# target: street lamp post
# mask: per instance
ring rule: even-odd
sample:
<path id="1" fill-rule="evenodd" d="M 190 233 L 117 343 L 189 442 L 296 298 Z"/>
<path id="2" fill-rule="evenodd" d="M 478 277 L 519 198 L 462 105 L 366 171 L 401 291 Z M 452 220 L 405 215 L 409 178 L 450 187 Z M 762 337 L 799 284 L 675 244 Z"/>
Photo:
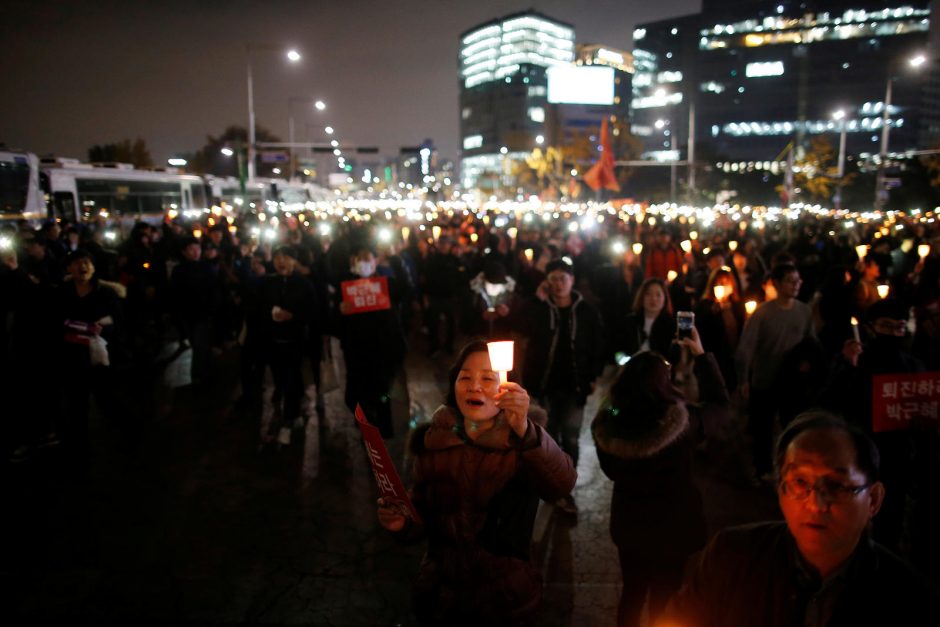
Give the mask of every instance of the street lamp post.
<path id="1" fill-rule="evenodd" d="M 877 165 L 875 190 L 874 207 L 876 211 L 882 210 L 888 195 L 884 187 L 885 169 L 888 152 L 890 127 L 890 111 L 893 94 L 893 82 L 895 78 L 892 66 L 889 65 L 885 91 L 884 106 L 882 116 L 882 131 L 879 155 L 879 161 Z M 927 60 L 924 55 L 916 55 L 908 60 L 908 65 L 913 68 L 917 68 L 924 64 Z"/>
<path id="2" fill-rule="evenodd" d="M 249 134 L 247 151 L 248 161 L 248 180 L 254 180 L 256 174 L 255 159 L 256 153 L 255 114 L 253 94 L 253 79 L 251 58 L 252 48 L 252 44 L 246 44 L 246 61 L 248 108 L 249 117 L 248 124 L 248 134 Z M 301 55 L 295 50 L 289 50 L 286 54 L 288 60 L 295 63 L 301 59 Z M 273 46 L 263 46 L 255 45 L 254 49 L 273 49 Z"/>
<path id="3" fill-rule="evenodd" d="M 842 192 L 845 170 L 846 146 L 847 134 L 846 119 L 846 114 L 844 110 L 839 110 L 834 112 L 832 117 L 836 120 L 840 121 L 840 138 L 839 147 L 837 176 L 838 180 L 836 192 L 834 198 L 835 210 L 841 210 Z"/>
<path id="4" fill-rule="evenodd" d="M 289 131 L 289 157 L 290 169 L 289 178 L 293 178 L 296 168 L 294 164 L 294 145 L 295 130 L 294 119 L 292 113 L 292 104 L 297 101 L 313 103 L 313 108 L 317 111 L 323 111 L 326 107 L 325 103 L 321 100 L 316 100 L 300 97 L 289 97 L 288 101 Z"/>

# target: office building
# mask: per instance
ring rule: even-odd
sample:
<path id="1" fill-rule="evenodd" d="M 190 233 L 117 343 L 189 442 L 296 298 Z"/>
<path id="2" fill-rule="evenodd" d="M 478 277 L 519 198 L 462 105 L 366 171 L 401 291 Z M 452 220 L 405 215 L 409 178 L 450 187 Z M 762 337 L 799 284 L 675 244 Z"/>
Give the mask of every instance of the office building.
<path id="1" fill-rule="evenodd" d="M 787 145 L 807 146 L 812 137 L 826 135 L 837 147 L 843 122 L 847 133 L 847 153 L 864 159 L 879 153 L 888 80 L 893 88 L 889 111 L 890 153 L 916 148 L 926 138 L 924 121 L 932 123 L 934 136 L 940 135 L 940 114 L 920 117 L 927 72 L 910 67 L 906 60 L 926 50 L 930 25 L 930 0 L 704 0 L 701 14 L 639 25 L 634 33 L 634 74 L 631 116 L 634 132 L 643 138 L 646 158 L 666 160 L 683 159 L 687 155 L 690 121 L 694 121 L 696 157 L 728 165 L 747 162 L 749 168 L 777 168 Z M 833 117 L 838 110 L 845 112 L 843 121 Z"/>
<path id="2" fill-rule="evenodd" d="M 573 64 L 575 57 L 574 26 L 531 11 L 507 16 L 481 24 L 461 34 L 459 50 L 460 90 L 459 98 L 461 149 L 461 181 L 465 189 L 480 186 L 494 190 L 509 178 L 512 161 L 524 159 L 537 144 L 539 136 L 544 142 L 548 101 L 548 67 Z"/>

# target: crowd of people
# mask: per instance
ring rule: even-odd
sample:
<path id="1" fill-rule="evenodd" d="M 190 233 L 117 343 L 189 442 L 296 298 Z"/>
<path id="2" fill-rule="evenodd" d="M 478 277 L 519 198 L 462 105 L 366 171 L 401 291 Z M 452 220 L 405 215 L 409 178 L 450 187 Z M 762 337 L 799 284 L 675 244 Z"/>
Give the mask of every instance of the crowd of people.
<path id="1" fill-rule="evenodd" d="M 432 225 L 404 219 L 321 221 L 293 215 L 262 224 L 257 214 L 205 222 L 136 223 L 119 242 L 95 225 L 3 226 L 0 272 L 4 388 L 17 391 L 3 437 L 10 463 L 27 462 L 37 449 L 55 445 L 76 455 L 89 455 L 89 398 L 106 418 L 120 412 L 112 393 L 114 378 L 155 360 L 170 342 L 192 351 L 191 380 L 198 387 L 218 376 L 211 364 L 219 348 L 238 348 L 242 405 L 259 409 L 265 370 L 274 378 L 275 417 L 259 445 L 284 447 L 307 420 L 302 404 L 305 368 L 317 385 L 316 411 L 323 412 L 321 371 L 334 366 L 329 337 L 338 338 L 346 368 L 345 402 L 351 410 L 358 402 L 385 438 L 404 437 L 392 428 L 391 388 L 409 349 L 457 359 L 443 407 L 412 436 L 414 500 L 424 522 L 409 521 L 387 503 L 380 506 L 380 522 L 404 539 L 428 538 L 430 548 L 416 587 L 416 613 L 429 625 L 476 617 L 492 623 L 527 621 L 538 600 L 538 581 L 528 565 L 528 537 L 539 496 L 567 515 L 578 515 L 573 490 L 585 406 L 605 368 L 618 368 L 610 392 L 590 425 L 601 467 L 614 483 L 610 522 L 624 577 L 619 624 L 638 625 L 644 604 L 651 619 L 669 609 L 700 608 L 734 580 L 709 574 L 750 547 L 793 539 L 812 582 L 800 590 L 803 611 L 824 592 L 818 625 L 839 614 L 844 581 L 829 591 L 830 580 L 868 541 L 868 525 L 877 512 L 871 540 L 935 574 L 939 548 L 933 527 L 940 519 L 940 429 L 928 402 L 901 430 L 877 431 L 871 422 L 874 376 L 940 370 L 940 253 L 933 224 L 917 214 L 845 226 L 845 218 L 807 212 L 793 219 L 739 222 L 722 213 L 706 229 L 681 215 L 559 215 L 554 219 L 441 211 Z M 776 488 L 789 527 L 719 536 L 708 545 L 700 494 L 692 480 L 692 453 L 728 436 L 745 441 L 751 462 L 741 481 Z M 515 340 L 516 360 L 510 383 L 499 385 L 479 342 L 457 352 L 461 338 Z M 817 518 L 799 523 L 796 502 L 829 514 L 856 498 L 869 500 L 848 531 Z M 389 305 L 359 312 L 343 290 L 349 282 L 381 278 Z M 849 542 L 851 548 L 831 570 L 811 542 Z M 842 467 L 799 455 L 849 455 Z M 65 377 L 43 376 L 52 360 L 67 367 Z M 683 564 L 704 547 L 690 563 L 695 579 L 682 581 Z M 731 428 L 739 416 L 747 429 Z"/>

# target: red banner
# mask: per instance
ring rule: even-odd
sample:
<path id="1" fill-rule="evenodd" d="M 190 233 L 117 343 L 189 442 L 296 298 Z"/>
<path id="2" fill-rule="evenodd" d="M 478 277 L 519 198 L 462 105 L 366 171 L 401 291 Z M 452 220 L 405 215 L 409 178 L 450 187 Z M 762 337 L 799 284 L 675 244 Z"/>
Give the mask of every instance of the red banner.
<path id="1" fill-rule="evenodd" d="M 879 375 L 873 376 L 872 407 L 872 426 L 874 432 L 879 432 L 917 428 L 940 428 L 940 372 L 925 372 L 923 373 L 906 373 Z"/>
<path id="2" fill-rule="evenodd" d="M 379 430 L 368 422 L 361 407 L 357 404 L 355 410 L 355 417 L 358 423 L 369 460 L 382 498 L 388 503 L 397 505 L 403 514 L 410 516 L 415 521 L 421 520 L 409 497 L 391 459 Z"/>
<path id="3" fill-rule="evenodd" d="M 346 315 L 390 309 L 391 305 L 387 280 L 385 277 L 372 277 L 341 282 L 342 298 L 344 303 L 348 305 Z"/>

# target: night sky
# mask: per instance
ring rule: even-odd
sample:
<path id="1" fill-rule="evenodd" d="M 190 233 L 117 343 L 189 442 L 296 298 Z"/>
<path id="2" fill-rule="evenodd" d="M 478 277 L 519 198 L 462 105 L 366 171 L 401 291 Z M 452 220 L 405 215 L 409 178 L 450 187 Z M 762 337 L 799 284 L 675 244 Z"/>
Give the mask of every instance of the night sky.
<path id="1" fill-rule="evenodd" d="M 488 19 L 532 8 L 574 25 L 578 43 L 599 43 L 630 50 L 633 24 L 698 12 L 700 0 L 386 0 L 305 1 L 297 0 L 129 0 L 67 1 L 3 0 L 0 23 L 4 52 L 0 56 L 3 96 L 0 100 L 0 143 L 38 153 L 85 158 L 90 145 L 144 137 L 157 164 L 176 153 L 193 152 L 204 144 L 206 134 L 220 134 L 227 125 L 247 125 L 245 42 L 296 47 L 304 56 L 299 64 L 288 64 L 282 52 L 264 51 L 253 53 L 255 100 L 258 122 L 287 140 L 289 96 L 326 100 L 329 110 L 318 115 L 298 101 L 292 105 L 299 141 L 304 139 L 309 123 L 312 142 L 326 138 L 320 129 L 329 123 L 343 142 L 379 146 L 383 155 L 433 138 L 444 158 L 458 157 L 458 102 L 457 55 L 458 34 Z"/>

